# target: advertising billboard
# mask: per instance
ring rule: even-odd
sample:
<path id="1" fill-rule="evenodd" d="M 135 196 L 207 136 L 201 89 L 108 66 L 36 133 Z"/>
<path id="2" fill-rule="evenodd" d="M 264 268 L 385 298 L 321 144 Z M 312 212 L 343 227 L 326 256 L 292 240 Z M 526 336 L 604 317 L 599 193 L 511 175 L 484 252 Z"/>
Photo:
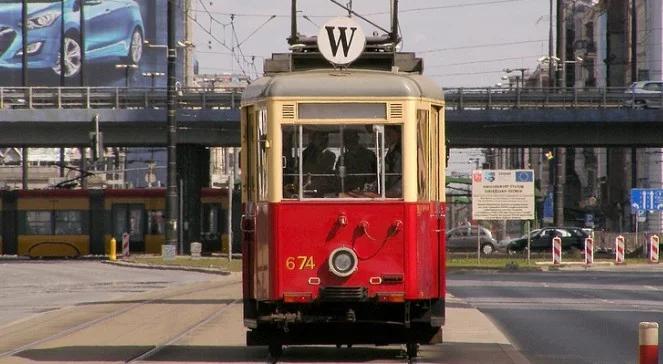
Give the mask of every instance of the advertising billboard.
<path id="1" fill-rule="evenodd" d="M 167 55 L 167 0 L 5 0 L 0 3 L 0 86 L 62 86 L 159 87 L 166 85 Z M 184 29 L 183 0 L 173 0 L 178 2 L 176 18 L 177 30 L 176 39 L 183 39 Z M 182 48 L 178 52 L 178 79 L 181 79 L 184 54 Z M 24 5 L 27 11 L 25 18 L 27 26 L 23 29 Z M 27 56 L 22 56 L 25 36 Z"/>

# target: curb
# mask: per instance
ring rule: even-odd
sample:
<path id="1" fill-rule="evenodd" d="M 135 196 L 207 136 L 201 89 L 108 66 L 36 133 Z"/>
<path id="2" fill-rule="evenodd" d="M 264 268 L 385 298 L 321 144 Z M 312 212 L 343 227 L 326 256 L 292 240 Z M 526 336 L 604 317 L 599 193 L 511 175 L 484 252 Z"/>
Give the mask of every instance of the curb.
<path id="1" fill-rule="evenodd" d="M 191 267 L 183 266 L 161 265 L 154 265 L 139 263 L 135 263 L 116 260 L 117 261 L 103 260 L 102 259 L 101 263 L 112 265 L 116 265 L 126 267 L 144 269 L 170 270 L 174 270 L 205 273 L 210 274 L 229 275 L 232 273 L 227 270 L 223 270 L 216 268 L 207 268 Z"/>

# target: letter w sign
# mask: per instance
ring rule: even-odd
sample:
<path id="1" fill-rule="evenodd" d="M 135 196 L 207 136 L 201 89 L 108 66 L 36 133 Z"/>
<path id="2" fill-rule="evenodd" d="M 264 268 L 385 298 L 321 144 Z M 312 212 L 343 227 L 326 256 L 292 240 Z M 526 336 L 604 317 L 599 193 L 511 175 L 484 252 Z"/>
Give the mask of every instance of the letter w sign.
<path id="1" fill-rule="evenodd" d="M 362 29 L 350 18 L 335 18 L 323 25 L 318 35 L 317 41 L 319 50 L 325 58 L 332 63 L 338 65 L 346 65 L 350 63 L 360 56 L 365 46 L 366 40 Z"/>

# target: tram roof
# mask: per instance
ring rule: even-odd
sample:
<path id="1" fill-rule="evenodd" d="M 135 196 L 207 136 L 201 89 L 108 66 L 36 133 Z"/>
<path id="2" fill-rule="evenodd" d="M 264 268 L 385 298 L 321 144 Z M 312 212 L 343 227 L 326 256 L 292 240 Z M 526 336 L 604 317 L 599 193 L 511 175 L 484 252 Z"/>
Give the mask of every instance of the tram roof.
<path id="1" fill-rule="evenodd" d="M 443 93 L 441 87 L 428 78 L 418 74 L 402 73 L 368 70 L 332 70 L 326 69 L 276 74 L 261 78 L 251 83 L 243 93 L 242 102 L 246 103 L 268 97 L 342 97 L 359 96 L 382 97 L 420 97 L 443 100 Z"/>

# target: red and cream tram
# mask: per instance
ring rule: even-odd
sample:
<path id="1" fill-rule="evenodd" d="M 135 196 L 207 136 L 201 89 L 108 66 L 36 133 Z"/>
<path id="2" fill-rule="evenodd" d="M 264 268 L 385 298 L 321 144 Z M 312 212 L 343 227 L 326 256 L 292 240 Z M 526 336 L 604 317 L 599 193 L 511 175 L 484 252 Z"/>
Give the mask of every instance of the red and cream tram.
<path id="1" fill-rule="evenodd" d="M 260 79 L 249 86 L 244 95 L 242 109 L 242 189 L 243 207 L 242 230 L 244 315 L 248 345 L 268 345 L 273 356 L 279 356 L 283 345 L 312 344 L 406 344 L 408 357 L 416 356 L 418 344 L 440 342 L 445 315 L 444 182 L 445 156 L 443 95 L 438 85 L 421 75 L 369 70 L 312 70 L 279 74 Z"/>
<path id="2" fill-rule="evenodd" d="M 399 67 L 387 66 L 393 71 L 360 69 L 370 65 L 360 58 L 358 69 L 314 69 L 316 52 L 293 55 L 301 58 L 310 70 L 294 71 L 287 67 L 251 83 L 244 92 L 241 111 L 242 231 L 244 317 L 248 345 L 267 345 L 273 357 L 280 356 L 283 345 L 327 344 L 338 345 L 406 343 L 408 357 L 416 357 L 418 344 L 440 342 L 445 315 L 444 180 L 445 159 L 444 128 L 444 103 L 441 88 L 415 70 L 399 73 Z M 358 57 L 364 46 L 358 27 L 345 17 L 328 22 L 317 38 L 320 51 L 330 62 L 338 53 L 339 37 L 343 37 L 344 56 Z M 396 58 L 396 54 L 375 52 L 375 59 Z M 274 64 L 282 64 L 281 59 L 274 57 Z"/>

